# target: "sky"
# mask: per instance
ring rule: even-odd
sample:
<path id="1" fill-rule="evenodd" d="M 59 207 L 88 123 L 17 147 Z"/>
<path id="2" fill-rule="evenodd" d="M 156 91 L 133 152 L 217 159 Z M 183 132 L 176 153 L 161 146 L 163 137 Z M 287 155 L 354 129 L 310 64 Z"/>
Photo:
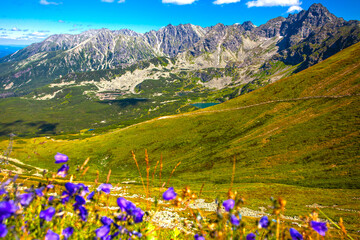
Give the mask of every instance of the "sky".
<path id="1" fill-rule="evenodd" d="M 303 9 L 307 10 L 312 3 L 321 3 L 337 16 L 342 17 L 346 20 L 360 20 L 360 0 L 237 0 L 1 0 L 0 23 L 0 45 L 28 45 L 32 43 L 42 41 L 52 34 L 77 34 L 90 29 L 107 28 L 113 30 L 127 28 L 142 33 L 152 30 L 157 30 L 169 24 L 175 25 L 189 23 L 206 27 L 221 23 L 229 25 L 251 21 L 258 26 L 273 18 L 280 16 L 286 17 L 290 14 L 297 13 Z"/>

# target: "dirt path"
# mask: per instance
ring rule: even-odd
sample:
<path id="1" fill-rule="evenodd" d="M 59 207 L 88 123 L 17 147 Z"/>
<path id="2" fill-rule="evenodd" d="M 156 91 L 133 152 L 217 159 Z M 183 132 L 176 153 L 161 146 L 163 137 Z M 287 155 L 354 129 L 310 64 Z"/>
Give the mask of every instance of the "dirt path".
<path id="1" fill-rule="evenodd" d="M 16 168 L 16 173 L 20 174 L 24 173 L 24 170 L 19 167 L 16 166 L 11 164 L 11 163 L 15 163 L 21 165 L 32 168 L 37 170 L 38 172 L 34 174 L 36 175 L 44 171 L 44 170 L 48 171 L 45 169 L 44 169 L 30 165 L 26 164 L 21 161 L 17 159 L 8 157 L 8 158 L 6 156 L 0 155 L 0 158 L 4 159 L 8 159 L 9 163 L 12 166 Z"/>

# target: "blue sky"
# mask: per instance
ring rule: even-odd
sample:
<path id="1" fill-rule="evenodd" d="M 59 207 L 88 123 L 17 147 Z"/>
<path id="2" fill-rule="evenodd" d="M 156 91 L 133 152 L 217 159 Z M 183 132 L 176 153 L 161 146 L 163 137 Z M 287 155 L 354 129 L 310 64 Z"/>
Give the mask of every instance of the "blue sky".
<path id="1" fill-rule="evenodd" d="M 205 27 L 214 25 L 220 22 L 228 25 L 236 23 L 241 23 L 248 20 L 252 21 L 255 25 L 260 25 L 273 18 L 279 16 L 287 17 L 289 13 L 296 13 L 302 9 L 307 9 L 312 3 L 321 3 L 337 16 L 342 17 L 346 20 L 360 20 L 360 0 L 354 0 L 301 0 L 172 0 L 2 0 L 0 16 L 0 45 L 25 45 L 43 40 L 50 35 L 62 33 L 76 34 L 90 29 L 107 28 L 112 30 L 116 29 L 127 28 L 143 33 L 152 29 L 156 30 L 169 24 L 175 25 L 189 23 Z"/>

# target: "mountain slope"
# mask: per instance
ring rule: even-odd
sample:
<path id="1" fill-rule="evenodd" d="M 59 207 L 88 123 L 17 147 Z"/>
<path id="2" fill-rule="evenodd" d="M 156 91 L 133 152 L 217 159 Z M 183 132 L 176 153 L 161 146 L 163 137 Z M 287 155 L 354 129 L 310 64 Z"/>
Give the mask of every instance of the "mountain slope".
<path id="1" fill-rule="evenodd" d="M 63 141 L 55 139 L 51 141 L 45 138 L 18 141 L 14 146 L 13 156 L 40 167 L 52 168 L 52 157 L 55 151 L 69 154 L 72 165 L 80 164 L 88 155 L 91 159 L 91 174 L 97 170 L 104 172 L 111 168 L 114 182 L 124 178 L 136 178 L 138 174 L 131 157 L 131 150 L 135 151 L 138 158 L 142 160 L 144 149 L 147 149 L 152 160 L 157 161 L 162 155 L 164 162 L 163 176 L 169 176 L 173 167 L 181 161 L 172 179 L 185 183 L 206 182 L 219 184 L 227 182 L 231 177 L 233 157 L 237 158 L 235 183 L 259 182 L 330 188 L 359 188 L 360 177 L 359 154 L 360 62 L 360 44 L 355 44 L 330 58 L 304 71 L 232 100 L 205 110 L 159 118 L 105 134 L 82 140 Z M 3 141 L 0 145 L 5 149 L 7 142 Z M 145 166 L 141 165 L 140 169 L 145 171 Z"/>

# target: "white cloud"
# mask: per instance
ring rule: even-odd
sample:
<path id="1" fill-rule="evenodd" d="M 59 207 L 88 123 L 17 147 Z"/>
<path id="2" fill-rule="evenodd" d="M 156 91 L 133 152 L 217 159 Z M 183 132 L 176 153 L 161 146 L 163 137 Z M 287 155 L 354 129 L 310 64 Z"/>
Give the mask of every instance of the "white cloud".
<path id="1" fill-rule="evenodd" d="M 170 3 L 174 4 L 181 5 L 191 4 L 195 2 L 197 0 L 162 0 L 162 3 Z"/>
<path id="2" fill-rule="evenodd" d="M 27 35 L 30 36 L 34 36 L 38 37 L 42 36 L 46 36 L 47 34 L 40 32 L 34 32 Z"/>
<path id="3" fill-rule="evenodd" d="M 63 20 L 58 20 L 59 23 L 65 23 L 65 21 Z"/>
<path id="4" fill-rule="evenodd" d="M 16 27 L 11 28 L 13 29 L 9 29 L 10 31 L 15 32 L 26 32 L 30 30 L 28 29 L 20 29 Z M 2 30 L 1 28 L 0 30 Z"/>
<path id="5" fill-rule="evenodd" d="M 242 0 L 217 0 L 212 3 L 218 5 L 225 4 L 240 2 Z"/>
<path id="6" fill-rule="evenodd" d="M 301 2 L 298 0 L 257 0 L 253 1 L 250 1 L 245 4 L 250 8 L 251 7 L 264 7 L 281 6 L 297 6 L 301 5 Z"/>
<path id="7" fill-rule="evenodd" d="M 45 5 L 58 5 L 62 3 L 53 2 L 49 2 L 46 0 L 40 0 L 40 4 Z"/>
<path id="8" fill-rule="evenodd" d="M 119 0 L 118 3 L 124 3 L 126 1 L 124 0 Z"/>
<path id="9" fill-rule="evenodd" d="M 292 13 L 297 11 L 298 12 L 302 11 L 304 9 L 302 7 L 298 6 L 291 6 L 287 11 L 287 13 Z"/>

